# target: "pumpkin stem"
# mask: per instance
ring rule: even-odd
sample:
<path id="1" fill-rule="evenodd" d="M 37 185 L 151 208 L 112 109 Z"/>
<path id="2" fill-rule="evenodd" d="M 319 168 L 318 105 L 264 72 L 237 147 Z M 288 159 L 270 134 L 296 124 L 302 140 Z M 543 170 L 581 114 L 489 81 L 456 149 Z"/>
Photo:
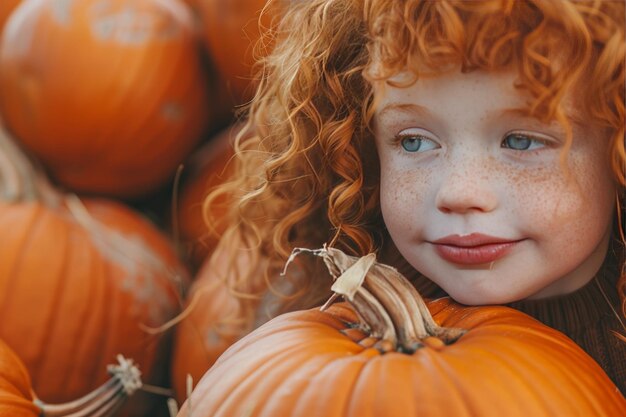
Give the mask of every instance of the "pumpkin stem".
<path id="1" fill-rule="evenodd" d="M 41 171 L 6 131 L 3 127 L 0 127 L 0 199 L 5 202 L 11 203 L 23 201 L 36 200 L 44 201 L 53 206 L 58 204 L 60 200 L 57 193 L 53 188 Z"/>
<path id="2" fill-rule="evenodd" d="M 331 275 L 335 280 L 332 289 L 334 293 L 332 299 L 337 294 L 343 296 L 354 308 L 361 321 L 360 328 L 372 337 L 379 340 L 373 345 L 382 352 L 397 351 L 410 353 L 425 345 L 434 346 L 453 343 L 467 331 L 463 329 L 441 327 L 434 320 L 424 300 L 412 284 L 397 270 L 391 266 L 376 262 L 374 253 L 358 258 L 350 256 L 337 249 L 324 246 L 324 248 L 315 250 L 295 248 L 288 261 L 288 265 L 298 253 L 307 253 L 322 257 Z M 326 303 L 321 309 L 325 309 L 330 303 Z"/>
<path id="3" fill-rule="evenodd" d="M 113 416 L 129 396 L 142 387 L 142 383 L 140 377 L 140 372 L 131 359 L 127 359 L 118 354 L 119 365 L 109 365 L 106 370 L 113 376 L 108 381 L 95 390 L 81 398 L 64 404 L 54 405 L 44 403 L 37 399 L 35 402 L 42 410 L 41 417 L 106 417 Z"/>

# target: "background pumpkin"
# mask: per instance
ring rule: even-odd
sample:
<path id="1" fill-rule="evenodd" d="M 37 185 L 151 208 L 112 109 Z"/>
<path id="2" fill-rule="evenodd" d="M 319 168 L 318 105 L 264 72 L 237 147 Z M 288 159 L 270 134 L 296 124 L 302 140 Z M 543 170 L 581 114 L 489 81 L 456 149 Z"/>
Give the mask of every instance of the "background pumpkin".
<path id="1" fill-rule="evenodd" d="M 83 396 L 107 379 L 106 366 L 120 353 L 136 360 L 147 382 L 161 385 L 166 383 L 169 343 L 167 335 L 153 336 L 139 326 L 158 326 L 170 319 L 180 310 L 182 286 L 186 283 L 186 273 L 165 237 L 149 223 L 121 203 L 99 199 L 80 199 L 60 193 L 49 186 L 44 178 L 36 173 L 6 135 L 0 135 L 0 228 L 3 232 L 0 236 L 0 308 L 4 316 L 12 319 L 0 321 L 0 336 L 17 351 L 29 370 L 35 390 L 44 402 L 61 403 Z M 156 397 L 139 393 L 129 404 L 129 415 L 139 415 L 155 403 Z"/>
<path id="2" fill-rule="evenodd" d="M 6 25 L 0 48 L 0 108 L 8 129 L 49 168 L 55 179 L 74 190 L 137 199 L 157 189 L 169 180 L 180 163 L 202 137 L 211 119 L 205 69 L 200 52 L 200 46 L 189 7 L 180 0 L 89 0 L 73 1 L 51 0 L 24 0 L 14 12 Z"/>
<path id="3" fill-rule="evenodd" d="M 232 346 L 205 375 L 179 413 L 181 417 L 192 411 L 194 416 L 275 416 L 280 415 L 316 417 L 433 416 L 541 416 L 570 415 L 618 416 L 626 414 L 626 401 L 600 367 L 574 343 L 562 334 L 517 311 L 504 307 L 463 307 L 445 298 L 429 304 L 439 327 L 428 319 L 413 321 L 422 311 L 412 285 L 391 268 L 381 264 L 366 265 L 353 259 L 348 262 L 335 262 L 336 250 L 330 249 L 327 265 L 338 279 L 333 288 L 351 301 L 360 315 L 344 304 L 334 305 L 324 312 L 317 309 L 286 314 L 267 323 Z M 340 287 L 352 280 L 351 288 L 336 288 L 342 278 Z M 414 339 L 410 335 L 421 326 L 419 338 Z M 358 317 L 365 318 L 365 325 Z"/>
<path id="4" fill-rule="evenodd" d="M 224 182 L 232 172 L 233 142 L 235 137 L 241 128 L 241 125 L 234 125 L 223 130 L 211 137 L 209 141 L 193 154 L 186 164 L 184 179 L 181 184 L 178 208 L 177 213 L 171 213 L 171 219 L 173 234 L 179 234 L 185 257 L 193 265 L 198 268 L 215 248 L 221 236 L 225 230 L 225 222 L 218 222 L 232 209 L 225 197 L 217 200 L 209 208 L 213 222 L 207 226 L 204 214 L 204 201 L 209 191 L 219 184 Z"/>
<path id="5" fill-rule="evenodd" d="M 213 254 L 203 264 L 192 284 L 186 301 L 184 318 L 175 326 L 174 345 L 171 368 L 172 385 L 177 399 L 181 404 L 187 397 L 186 385 L 187 375 L 191 375 L 193 381 L 197 382 L 224 352 L 229 347 L 250 330 L 245 323 L 245 315 L 239 298 L 234 294 L 225 281 L 227 262 L 231 253 L 237 253 L 237 267 L 241 272 L 255 264 L 249 255 L 249 251 L 238 249 L 235 241 L 231 246 L 218 245 Z M 260 289 L 249 287 L 248 293 L 256 292 Z"/>

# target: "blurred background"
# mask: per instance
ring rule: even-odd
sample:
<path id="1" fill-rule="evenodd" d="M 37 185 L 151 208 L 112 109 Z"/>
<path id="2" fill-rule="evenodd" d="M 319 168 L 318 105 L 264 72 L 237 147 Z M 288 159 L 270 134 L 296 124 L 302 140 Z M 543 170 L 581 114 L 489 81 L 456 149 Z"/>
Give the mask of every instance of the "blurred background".
<path id="1" fill-rule="evenodd" d="M 0 12 L 0 332 L 0 337 L 26 364 L 35 393 L 45 402 L 66 402 L 88 393 L 108 378 L 106 367 L 120 352 L 138 362 L 147 387 L 159 394 L 147 393 L 125 407 L 120 416 L 166 415 L 165 398 L 173 396 L 172 327 L 158 329 L 185 309 L 188 289 L 220 236 L 211 233 L 203 221 L 202 204 L 208 190 L 226 179 L 234 136 L 243 122 L 240 114 L 255 93 L 255 61 L 271 51 L 271 29 L 280 15 L 280 1 L 266 5 L 264 0 L 0 0 Z M 201 364 L 195 372 L 200 376 L 207 365 Z M 186 393 L 177 392 L 180 402 Z"/>

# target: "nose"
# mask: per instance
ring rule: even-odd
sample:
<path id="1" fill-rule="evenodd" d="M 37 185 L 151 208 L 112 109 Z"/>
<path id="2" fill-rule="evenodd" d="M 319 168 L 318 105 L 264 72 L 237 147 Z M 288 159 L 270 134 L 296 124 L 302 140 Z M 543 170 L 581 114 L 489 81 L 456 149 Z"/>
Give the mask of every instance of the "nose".
<path id="1" fill-rule="evenodd" d="M 452 169 L 443 175 L 440 185 L 436 195 L 436 203 L 437 209 L 444 213 L 454 213 L 463 214 L 471 212 L 489 212 L 495 209 L 498 204 L 497 194 L 495 188 L 495 179 L 485 169 L 485 164 L 477 161 L 471 164 L 457 164 L 456 169 Z"/>

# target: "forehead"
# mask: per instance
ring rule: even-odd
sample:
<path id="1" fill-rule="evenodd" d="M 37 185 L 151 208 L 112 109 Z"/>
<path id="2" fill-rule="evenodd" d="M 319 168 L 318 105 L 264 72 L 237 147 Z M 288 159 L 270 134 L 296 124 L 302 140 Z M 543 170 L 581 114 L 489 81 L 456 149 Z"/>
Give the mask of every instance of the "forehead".
<path id="1" fill-rule="evenodd" d="M 519 77 L 514 70 L 490 71 L 475 71 L 464 73 L 458 70 L 434 75 L 422 76 L 413 83 L 414 74 L 407 72 L 399 73 L 385 81 L 374 84 L 374 114 L 378 119 L 394 112 L 432 113 L 450 115 L 456 110 L 461 113 L 466 109 L 474 114 L 488 116 L 495 112 L 543 119 L 544 114 L 530 114 L 535 99 L 524 88 L 520 88 Z M 577 109 L 573 93 L 568 93 L 563 101 L 562 107 L 571 123 L 582 124 L 585 118 Z"/>
<path id="2" fill-rule="evenodd" d="M 376 106 L 375 110 L 378 115 L 394 110 L 405 111 L 409 106 L 419 110 L 430 112 L 445 112 L 450 105 L 469 99 L 477 106 L 488 108 L 495 107 L 526 108 L 530 98 L 514 88 L 515 76 L 514 72 L 503 72 L 493 73 L 479 72 L 463 73 L 457 71 L 437 75 L 419 78 L 416 82 L 407 85 L 413 75 L 405 72 L 396 75 L 385 82 L 374 86 Z"/>

